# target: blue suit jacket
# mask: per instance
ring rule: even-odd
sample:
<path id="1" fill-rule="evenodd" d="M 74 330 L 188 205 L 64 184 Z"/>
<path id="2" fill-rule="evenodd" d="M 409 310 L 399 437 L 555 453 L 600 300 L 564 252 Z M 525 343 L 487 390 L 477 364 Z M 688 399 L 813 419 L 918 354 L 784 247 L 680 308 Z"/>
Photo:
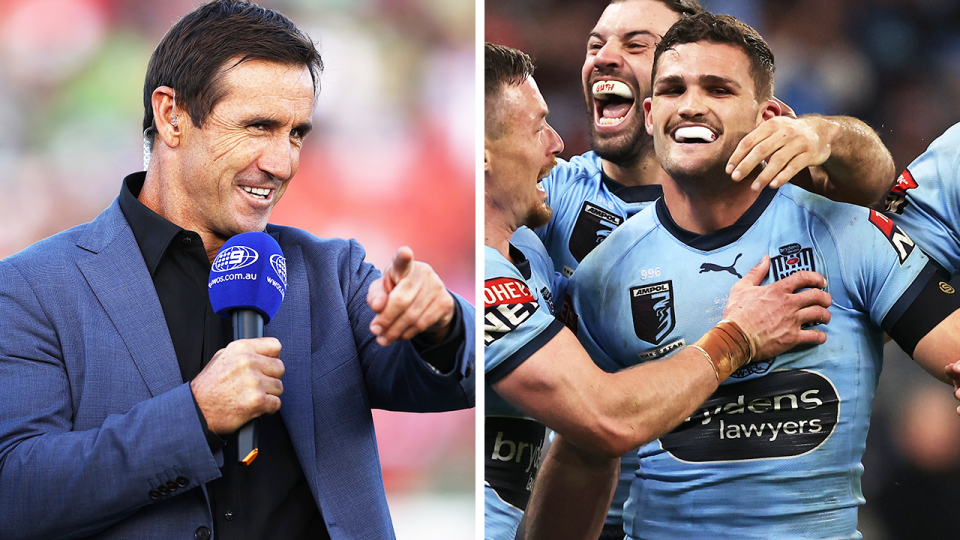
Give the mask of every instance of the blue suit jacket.
<path id="1" fill-rule="evenodd" d="M 94 538 L 152 539 L 191 538 L 199 527 L 213 528 L 204 484 L 220 476 L 221 453 L 212 454 L 202 431 L 188 384 L 183 382 L 161 307 L 138 246 L 116 201 L 95 220 L 46 239 L 0 262 L 0 538 Z M 365 302 L 368 284 L 379 276 L 355 241 L 320 239 L 298 229 L 269 226 L 287 258 L 288 286 L 283 304 L 264 332 L 280 339 L 285 370 L 281 413 L 309 484 L 333 539 L 390 538 L 394 536 L 385 497 L 370 408 L 411 411 L 441 411 L 473 406 L 474 308 L 460 298 L 467 338 L 452 374 L 440 375 L 430 368 L 406 341 L 381 348 L 367 329 L 373 315 Z M 155 501 L 148 494 L 163 484 L 178 488 Z"/>

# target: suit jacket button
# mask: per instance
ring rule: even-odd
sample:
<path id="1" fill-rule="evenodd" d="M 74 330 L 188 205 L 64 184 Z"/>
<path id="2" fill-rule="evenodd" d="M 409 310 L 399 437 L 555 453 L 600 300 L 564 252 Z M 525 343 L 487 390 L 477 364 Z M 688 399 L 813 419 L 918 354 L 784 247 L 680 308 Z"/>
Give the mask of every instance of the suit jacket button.
<path id="1" fill-rule="evenodd" d="M 175 481 L 171 480 L 165 483 L 165 485 L 171 492 L 175 491 L 180 488 L 179 487 L 179 486 Z"/>
<path id="2" fill-rule="evenodd" d="M 206 527 L 201 525 L 195 532 L 195 540 L 209 540 L 211 536 L 211 531 Z"/>
<path id="3" fill-rule="evenodd" d="M 162 484 L 156 488 L 159 493 L 163 495 L 165 495 L 169 494 L 171 490 L 170 490 L 166 485 Z"/>
<path id="4" fill-rule="evenodd" d="M 152 500 L 156 500 L 160 499 L 162 495 L 159 491 L 155 490 L 150 490 L 148 494 L 149 496 Z"/>
<path id="5" fill-rule="evenodd" d="M 185 487 L 189 484 L 189 480 L 185 477 L 181 476 L 176 479 L 176 483 L 177 483 L 179 487 Z"/>

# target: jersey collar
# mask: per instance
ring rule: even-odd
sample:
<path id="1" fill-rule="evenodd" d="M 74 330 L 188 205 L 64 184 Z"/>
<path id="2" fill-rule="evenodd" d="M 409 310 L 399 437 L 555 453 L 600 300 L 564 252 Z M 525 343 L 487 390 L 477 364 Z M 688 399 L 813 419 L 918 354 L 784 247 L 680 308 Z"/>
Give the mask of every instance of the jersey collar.
<path id="1" fill-rule="evenodd" d="M 525 257 L 524 253 L 513 245 L 509 243 L 509 254 L 514 266 L 518 269 L 524 279 L 527 280 L 532 276 L 530 261 Z"/>
<path id="2" fill-rule="evenodd" d="M 744 214 L 732 225 L 712 232 L 700 235 L 686 230 L 678 226 L 672 218 L 662 198 L 658 199 L 655 205 L 658 219 L 667 231 L 681 242 L 693 248 L 703 251 L 710 251 L 730 244 L 738 240 L 759 218 L 773 199 L 777 192 L 776 190 L 767 188 L 762 191 L 758 198 Z"/>
<path id="3" fill-rule="evenodd" d="M 655 201 L 663 196 L 662 188 L 659 184 L 634 186 L 627 186 L 618 182 L 607 175 L 601 168 L 601 181 L 611 193 L 626 203 L 649 202 Z"/>

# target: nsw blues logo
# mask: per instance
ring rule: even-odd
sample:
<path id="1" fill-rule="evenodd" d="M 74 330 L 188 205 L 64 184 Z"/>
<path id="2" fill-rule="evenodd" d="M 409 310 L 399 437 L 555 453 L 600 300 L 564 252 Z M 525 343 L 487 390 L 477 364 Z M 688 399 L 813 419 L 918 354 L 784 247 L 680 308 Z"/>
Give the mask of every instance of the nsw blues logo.
<path id="1" fill-rule="evenodd" d="M 771 269 L 775 281 L 778 281 L 800 271 L 816 271 L 812 247 L 803 248 L 798 243 L 793 243 L 779 248 L 780 255 L 772 258 L 771 263 Z"/>
<path id="2" fill-rule="evenodd" d="M 276 274 L 280 279 L 284 287 L 285 287 L 287 283 L 286 278 L 286 269 L 285 258 L 279 254 L 275 254 L 270 256 L 270 262 L 271 266 Z"/>
<path id="3" fill-rule="evenodd" d="M 638 338 L 654 345 L 658 344 L 675 328 L 676 322 L 674 310 L 674 301 L 672 281 L 661 282 L 630 288 L 631 306 L 635 331 Z"/>
<path id="4" fill-rule="evenodd" d="M 249 247 L 236 245 L 220 251 L 212 264 L 212 271 L 217 272 L 225 272 L 235 270 L 246 267 L 254 263 L 258 260 L 259 256 L 257 251 Z"/>

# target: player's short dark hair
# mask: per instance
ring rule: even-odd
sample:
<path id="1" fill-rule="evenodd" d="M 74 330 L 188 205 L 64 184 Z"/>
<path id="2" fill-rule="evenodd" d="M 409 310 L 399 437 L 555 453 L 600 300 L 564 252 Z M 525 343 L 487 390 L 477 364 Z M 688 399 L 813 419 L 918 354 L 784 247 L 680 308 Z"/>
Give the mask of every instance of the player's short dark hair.
<path id="1" fill-rule="evenodd" d="M 241 0 L 217 0 L 202 5 L 184 17 L 167 32 L 154 51 L 148 64 L 143 91 L 144 112 L 143 129 L 155 128 L 151 94 L 160 86 L 168 86 L 176 91 L 177 105 L 186 111 L 194 125 L 200 127 L 218 102 L 225 97 L 226 92 L 220 81 L 227 70 L 247 60 L 258 59 L 294 66 L 304 66 L 310 69 L 315 94 L 319 85 L 318 78 L 323 68 L 320 56 L 313 41 L 296 27 L 292 21 L 278 12 Z M 238 57 L 240 61 L 228 66 L 228 61 Z"/>
<path id="2" fill-rule="evenodd" d="M 661 3 L 682 17 L 687 16 L 692 16 L 706 11 L 698 0 L 654 0 Z M 609 4 L 619 4 L 631 0 L 610 0 Z"/>
<path id="3" fill-rule="evenodd" d="M 681 44 L 705 41 L 713 43 L 734 45 L 744 51 L 751 63 L 750 71 L 755 85 L 758 100 L 768 99 L 773 96 L 775 67 L 773 53 L 765 41 L 756 30 L 734 17 L 727 15 L 716 15 L 708 12 L 704 12 L 693 16 L 682 18 L 669 29 L 658 45 L 654 55 L 653 76 L 655 77 L 662 53 Z"/>
<path id="4" fill-rule="evenodd" d="M 505 86 L 519 85 L 533 75 L 535 67 L 530 56 L 519 50 L 506 46 L 489 43 L 485 43 L 484 59 L 485 63 L 485 99 L 484 103 L 485 123 L 485 136 L 492 139 L 500 137 L 503 131 L 503 123 L 499 113 L 498 101 Z"/>

